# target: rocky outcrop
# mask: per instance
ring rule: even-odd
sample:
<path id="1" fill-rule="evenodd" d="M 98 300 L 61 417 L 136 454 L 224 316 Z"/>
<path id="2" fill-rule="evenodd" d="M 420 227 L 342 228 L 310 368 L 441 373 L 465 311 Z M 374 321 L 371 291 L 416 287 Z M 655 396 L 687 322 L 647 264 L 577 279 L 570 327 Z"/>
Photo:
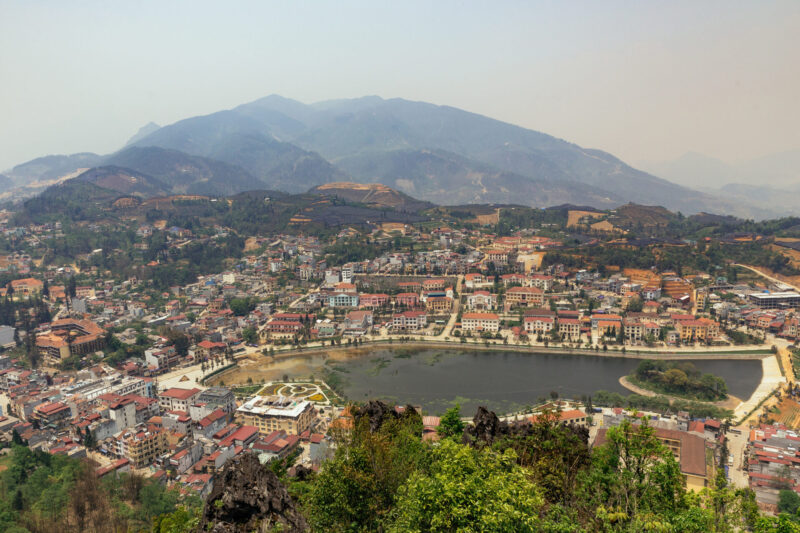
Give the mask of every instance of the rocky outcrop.
<path id="1" fill-rule="evenodd" d="M 506 437 L 537 436 L 537 427 L 528 420 L 509 422 L 499 420 L 495 413 L 481 406 L 477 411 L 473 419 L 473 423 L 465 428 L 462 440 L 464 444 L 468 444 L 476 446 L 487 446 L 499 439 Z M 588 428 L 568 423 L 565 428 L 575 433 L 582 442 L 588 443 Z"/>
<path id="2" fill-rule="evenodd" d="M 378 400 L 371 400 L 361 407 L 354 408 L 353 415 L 357 423 L 364 418 L 368 418 L 370 431 L 374 433 L 380 430 L 384 423 L 391 420 L 400 420 L 414 417 L 419 419 L 421 424 L 421 418 L 419 414 L 413 406 L 408 405 L 400 411 L 391 406 Z"/>
<path id="3" fill-rule="evenodd" d="M 277 528 L 284 532 L 305 532 L 308 528 L 305 520 L 298 510 L 286 489 L 275 474 L 262 465 L 255 454 L 247 453 L 229 460 L 214 483 L 213 489 L 205 503 L 202 520 L 198 532 L 229 533 L 271 532 Z"/>

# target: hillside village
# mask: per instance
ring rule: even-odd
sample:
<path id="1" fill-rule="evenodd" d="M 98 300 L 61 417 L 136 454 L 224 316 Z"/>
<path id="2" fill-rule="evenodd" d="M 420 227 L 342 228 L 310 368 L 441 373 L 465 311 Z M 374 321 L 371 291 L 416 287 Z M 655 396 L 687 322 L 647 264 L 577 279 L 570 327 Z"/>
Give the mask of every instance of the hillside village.
<path id="1" fill-rule="evenodd" d="M 788 286 L 729 264 L 711 271 L 682 272 L 611 265 L 569 264 L 549 259 L 565 257 L 567 234 L 529 227 L 498 235 L 495 216 L 484 224 L 380 223 L 358 228 L 342 227 L 329 237 L 300 232 L 251 236 L 241 256 L 224 262 L 220 272 L 199 274 L 195 281 L 160 288 L 149 274 L 193 243 L 212 248 L 235 231 L 218 225 L 200 232 L 156 222 L 130 226 L 136 275 L 115 276 L 110 266 L 119 250 L 95 249 L 66 264 L 38 255 L 73 230 L 58 222 L 17 226 L 6 216 L 3 234 L 7 243 L 25 250 L 0 256 L 0 268 L 8 281 L 0 291 L 0 343 L 6 352 L 0 357 L 3 439 L 47 452 L 94 460 L 99 477 L 134 471 L 205 498 L 226 460 L 252 450 L 262 463 L 290 458 L 290 463 L 317 470 L 335 447 L 330 431 L 349 425 L 347 399 L 322 380 L 299 376 L 262 384 L 225 381 L 242 364 L 274 361 L 302 351 L 343 349 L 372 344 L 421 342 L 430 345 L 626 354 L 737 349 L 769 350 L 794 345 L 800 337 L 800 295 Z M 604 441 L 605 428 L 652 415 L 660 439 L 677 455 L 689 487 L 700 490 L 711 483 L 732 418 L 743 419 L 754 411 L 701 416 L 687 412 L 626 410 L 624 400 L 593 408 L 590 401 L 556 404 L 562 421 L 585 425 L 597 446 Z M 748 437 L 728 446 L 741 474 L 729 474 L 737 484 L 754 488 L 764 509 L 775 509 L 778 491 L 787 485 L 800 492 L 800 456 L 792 460 L 796 426 L 772 425 L 763 414 Z M 697 241 L 620 240 L 617 233 L 588 228 L 585 247 L 698 247 Z M 350 245 L 365 237 L 371 245 L 388 244 L 377 256 L 347 261 Z M 425 438 L 436 439 L 440 413 L 423 413 Z M 754 235 L 735 235 L 719 239 L 731 246 L 753 242 Z M 80 231 L 105 232 L 104 224 L 93 224 Z"/>

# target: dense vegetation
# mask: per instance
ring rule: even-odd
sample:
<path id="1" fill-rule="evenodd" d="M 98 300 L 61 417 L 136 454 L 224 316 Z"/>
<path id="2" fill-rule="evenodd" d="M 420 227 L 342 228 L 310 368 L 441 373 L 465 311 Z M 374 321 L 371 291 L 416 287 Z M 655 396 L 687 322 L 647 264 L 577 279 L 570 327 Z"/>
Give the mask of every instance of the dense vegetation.
<path id="1" fill-rule="evenodd" d="M 643 360 L 638 365 L 633 377 L 636 384 L 663 393 L 707 401 L 714 401 L 727 399 L 727 386 L 723 378 L 706 373 L 702 373 L 690 362 L 655 360 Z"/>
<path id="2" fill-rule="evenodd" d="M 752 493 L 727 486 L 722 468 L 710 488 L 700 495 L 685 492 L 681 471 L 672 454 L 658 442 L 651 427 L 626 424 L 608 430 L 608 443 L 590 452 L 585 429 L 557 424 L 554 413 L 539 417 L 533 426 L 504 428 L 488 423 L 464 434 L 446 435 L 437 446 L 420 440 L 421 419 L 415 415 L 395 417 L 356 416 L 354 431 L 339 436 L 339 446 L 333 459 L 324 464 L 317 477 L 303 481 L 290 481 L 290 490 L 299 501 L 315 531 L 549 531 L 553 532 L 626 531 L 771 531 L 777 521 L 760 517 Z"/>
<path id="3" fill-rule="evenodd" d="M 89 463 L 40 451 L 32 451 L 25 446 L 14 445 L 10 453 L 0 461 L 5 468 L 0 474 L 0 531 L 43 533 L 58 531 L 66 533 L 90 531 L 102 532 L 123 531 L 148 531 L 159 516 L 175 512 L 179 507 L 177 490 L 167 490 L 160 482 L 128 474 L 98 478 Z M 181 504 L 191 509 L 199 509 L 199 498 L 184 498 Z"/>
<path id="4" fill-rule="evenodd" d="M 710 417 L 720 419 L 730 418 L 733 414 L 731 410 L 718 407 L 712 404 L 696 401 L 680 399 L 671 400 L 663 395 L 647 396 L 632 394 L 625 396 L 619 393 L 600 390 L 595 393 L 591 400 L 594 405 L 606 407 L 617 407 L 636 410 L 640 409 L 663 413 L 676 413 L 680 411 L 688 412 L 692 418 L 705 418 Z"/>
<path id="5" fill-rule="evenodd" d="M 290 459 L 265 466 L 282 478 L 313 531 L 336 532 L 482 531 L 495 532 L 689 532 L 776 531 L 799 532 L 796 501 L 784 495 L 779 518 L 761 517 L 751 491 L 728 487 L 723 468 L 717 468 L 711 485 L 700 494 L 686 492 L 678 463 L 646 423 L 608 428 L 606 444 L 589 450 L 587 429 L 559 424 L 556 413 L 543 413 L 533 424 L 507 425 L 499 423 L 492 413 L 479 412 L 475 426 L 464 428 L 456 408 L 444 416 L 438 444 L 421 440 L 422 419 L 411 409 L 399 415 L 392 408 L 376 409 L 373 402 L 366 408 L 353 407 L 354 421 L 351 431 L 335 431 L 337 446 L 333 458 L 323 464 L 318 474 L 289 477 Z M 89 464 L 16 446 L 1 463 L 8 468 L 0 474 L 0 530 L 17 532 L 82 531 L 150 531 L 176 533 L 196 530 L 200 514 L 196 497 L 180 501 L 176 492 L 165 490 L 159 483 L 128 474 L 98 480 Z"/>

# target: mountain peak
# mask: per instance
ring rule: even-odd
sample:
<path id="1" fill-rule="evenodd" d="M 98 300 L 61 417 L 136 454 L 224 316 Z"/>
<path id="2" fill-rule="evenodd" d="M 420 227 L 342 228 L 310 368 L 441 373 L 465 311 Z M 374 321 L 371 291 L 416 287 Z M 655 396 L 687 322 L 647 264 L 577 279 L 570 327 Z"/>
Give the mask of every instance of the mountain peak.
<path id="1" fill-rule="evenodd" d="M 154 132 L 161 128 L 159 125 L 151 121 L 142 127 L 126 142 L 125 147 L 133 144 Z"/>

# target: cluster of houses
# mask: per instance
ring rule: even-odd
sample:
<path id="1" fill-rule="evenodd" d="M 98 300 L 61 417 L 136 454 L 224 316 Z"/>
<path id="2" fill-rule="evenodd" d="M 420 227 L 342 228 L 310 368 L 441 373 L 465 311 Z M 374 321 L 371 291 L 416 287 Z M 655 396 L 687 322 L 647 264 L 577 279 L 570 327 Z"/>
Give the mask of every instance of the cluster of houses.
<path id="1" fill-rule="evenodd" d="M 10 441 L 18 437 L 31 448 L 78 458 L 89 456 L 100 464 L 98 474 L 102 476 L 129 471 L 150 475 L 181 488 L 205 496 L 210 491 L 214 476 L 229 458 L 246 451 L 254 451 L 263 463 L 303 450 L 310 466 L 316 466 L 326 457 L 330 440 L 315 430 L 319 427 L 320 415 L 311 402 L 271 396 L 257 396 L 239 405 L 230 389 L 222 387 L 172 387 L 158 391 L 155 379 L 127 376 L 101 364 L 70 378 L 51 376 L 17 367 L 4 356 L 0 361 L 0 393 L 5 402 L 0 413 L 0 440 Z"/>

